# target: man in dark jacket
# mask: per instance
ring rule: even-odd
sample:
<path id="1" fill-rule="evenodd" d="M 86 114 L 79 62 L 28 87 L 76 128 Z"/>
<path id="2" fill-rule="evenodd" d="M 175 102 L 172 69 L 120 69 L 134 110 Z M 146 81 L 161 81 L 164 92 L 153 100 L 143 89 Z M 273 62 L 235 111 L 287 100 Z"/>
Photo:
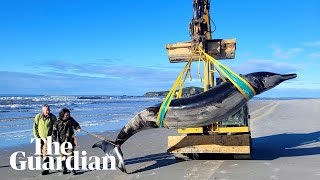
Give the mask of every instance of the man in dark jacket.
<path id="1" fill-rule="evenodd" d="M 54 123 L 52 137 L 53 141 L 57 141 L 61 144 L 64 142 L 68 142 L 72 144 L 72 148 L 70 149 L 63 147 L 65 148 L 65 152 L 69 153 L 71 155 L 65 155 L 61 153 L 61 148 L 60 150 L 60 154 L 61 156 L 66 158 L 70 156 L 71 156 L 72 160 L 71 161 L 71 165 L 74 169 L 74 160 L 73 156 L 74 156 L 73 150 L 74 152 L 74 147 L 76 144 L 76 142 L 74 130 L 75 129 L 80 132 L 81 129 L 79 123 L 76 121 L 70 116 L 70 112 L 69 109 L 64 108 L 60 111 L 58 120 Z M 68 174 L 65 161 L 62 162 L 63 170 L 63 174 Z M 73 168 L 72 172 L 75 176 L 76 172 Z"/>

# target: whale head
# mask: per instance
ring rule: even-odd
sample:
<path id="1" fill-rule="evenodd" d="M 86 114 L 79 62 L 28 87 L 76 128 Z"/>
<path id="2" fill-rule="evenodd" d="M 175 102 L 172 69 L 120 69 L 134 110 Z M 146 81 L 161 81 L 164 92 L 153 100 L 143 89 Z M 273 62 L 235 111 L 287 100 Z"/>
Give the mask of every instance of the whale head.
<path id="1" fill-rule="evenodd" d="M 270 89 L 287 80 L 292 79 L 297 77 L 297 74 L 280 74 L 269 72 L 254 72 L 256 73 L 251 73 L 244 76 L 244 77 L 253 88 L 255 89 L 257 95 L 258 94 L 259 94 Z"/>

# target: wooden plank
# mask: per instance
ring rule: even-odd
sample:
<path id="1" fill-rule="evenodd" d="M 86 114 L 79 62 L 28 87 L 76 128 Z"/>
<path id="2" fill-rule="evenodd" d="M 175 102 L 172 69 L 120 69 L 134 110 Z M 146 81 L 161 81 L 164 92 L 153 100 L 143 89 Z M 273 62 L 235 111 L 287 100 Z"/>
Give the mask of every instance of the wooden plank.
<path id="1" fill-rule="evenodd" d="M 225 59 L 234 59 L 235 57 L 236 43 L 236 39 L 216 39 L 212 40 L 208 40 L 206 45 L 207 47 L 206 52 L 211 56 L 218 60 Z M 189 60 L 191 56 L 193 51 L 191 42 L 178 42 L 180 43 L 171 44 L 167 44 L 166 47 L 170 63 L 181 62 L 185 62 Z M 193 61 L 198 61 L 199 57 L 200 56 L 196 54 L 193 58 Z"/>
<path id="2" fill-rule="evenodd" d="M 180 136 L 168 136 L 168 151 L 175 153 L 225 153 L 246 154 L 250 154 L 250 134 L 243 134 L 239 135 L 202 135 Z"/>
<path id="3" fill-rule="evenodd" d="M 250 154 L 250 146 L 228 146 L 210 145 L 198 145 L 196 146 L 192 146 L 181 148 L 172 148 L 168 149 L 169 152 L 174 153 L 212 153 L 231 154 Z"/>

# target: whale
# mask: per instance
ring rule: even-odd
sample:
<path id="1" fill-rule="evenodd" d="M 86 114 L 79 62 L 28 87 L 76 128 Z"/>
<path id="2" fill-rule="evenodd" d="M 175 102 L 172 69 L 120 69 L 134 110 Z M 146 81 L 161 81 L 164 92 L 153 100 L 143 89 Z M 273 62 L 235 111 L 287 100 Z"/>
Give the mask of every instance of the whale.
<path id="1" fill-rule="evenodd" d="M 202 93 L 186 98 L 181 98 L 172 100 L 165 115 L 166 127 L 172 129 L 192 127 L 199 127 L 209 125 L 220 120 L 226 119 L 234 114 L 242 108 L 248 101 L 232 82 L 226 81 Z M 123 155 L 120 148 L 123 143 L 135 134 L 143 130 L 155 128 L 159 128 L 160 126 L 157 119 L 161 104 L 162 103 L 146 108 L 134 116 L 120 131 L 115 141 L 100 141 L 93 145 L 93 148 L 99 147 L 108 155 L 115 155 L 117 166 L 121 171 L 126 172 L 125 164 L 123 159 Z M 248 82 L 254 90 L 256 95 L 260 94 L 275 87 L 284 81 L 296 78 L 298 74 L 280 74 L 269 72 L 256 72 L 240 76 Z"/>

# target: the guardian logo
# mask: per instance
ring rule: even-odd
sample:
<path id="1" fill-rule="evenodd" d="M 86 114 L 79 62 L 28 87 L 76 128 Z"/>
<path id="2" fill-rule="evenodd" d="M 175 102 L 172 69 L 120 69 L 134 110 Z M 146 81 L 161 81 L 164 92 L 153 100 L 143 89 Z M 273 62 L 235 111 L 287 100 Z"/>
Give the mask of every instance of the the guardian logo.
<path id="1" fill-rule="evenodd" d="M 81 157 L 78 151 L 74 151 L 74 156 L 69 156 L 72 154 L 67 152 L 66 153 L 66 149 L 71 149 L 73 148 L 71 143 L 67 142 L 62 143 L 61 145 L 57 142 L 52 142 L 51 136 L 48 136 L 47 141 L 44 139 L 42 139 L 47 146 L 47 155 L 59 155 L 55 157 L 51 156 L 47 156 L 48 159 L 44 163 L 41 154 L 41 139 L 36 139 L 35 148 L 36 151 L 33 156 L 26 157 L 25 152 L 21 151 L 14 152 L 10 157 L 10 164 L 13 169 L 18 170 L 27 170 L 25 169 L 34 170 L 62 170 L 62 162 L 65 161 L 66 166 L 68 170 L 80 170 L 80 158 L 81 160 L 81 170 L 116 170 L 116 161 L 114 156 L 110 156 L 106 155 L 101 158 L 97 156 L 93 156 L 87 157 L 87 151 L 81 151 Z M 71 166 L 72 157 L 74 162 L 73 167 Z M 55 153 L 52 152 L 52 144 L 54 147 Z M 20 164 L 20 168 L 16 167 L 18 162 Z M 60 156 L 60 151 L 64 156 Z M 35 141 L 32 137 L 31 142 Z M 110 168 L 107 166 L 110 162 Z M 102 162 L 102 168 L 100 167 Z M 17 163 L 17 158 L 19 159 Z"/>

